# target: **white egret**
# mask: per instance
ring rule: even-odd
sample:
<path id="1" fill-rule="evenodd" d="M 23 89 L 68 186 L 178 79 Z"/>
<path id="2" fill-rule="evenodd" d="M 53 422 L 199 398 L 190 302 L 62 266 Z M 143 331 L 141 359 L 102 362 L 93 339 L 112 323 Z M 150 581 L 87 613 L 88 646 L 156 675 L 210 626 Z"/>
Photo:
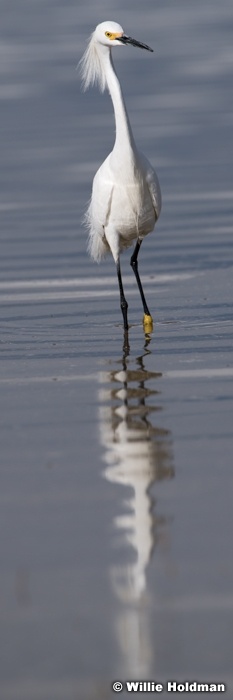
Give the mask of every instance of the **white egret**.
<path id="1" fill-rule="evenodd" d="M 99 262 L 110 250 L 116 264 L 120 295 L 120 299 L 125 331 L 128 331 L 127 304 L 124 293 L 120 264 L 120 253 L 136 239 L 136 245 L 130 261 L 136 278 L 144 310 L 144 330 L 149 333 L 154 325 L 145 298 L 138 270 L 138 255 L 143 238 L 153 230 L 161 209 L 161 195 L 159 183 L 156 173 L 144 155 L 138 151 L 134 140 L 119 81 L 114 69 L 111 51 L 112 47 L 131 44 L 133 46 L 152 51 L 150 47 L 127 36 L 119 24 L 111 21 L 105 21 L 98 25 L 91 37 L 86 50 L 80 62 L 84 90 L 96 83 L 102 92 L 107 86 L 112 100 L 115 117 L 116 135 L 113 149 L 98 170 L 93 180 L 92 197 L 86 216 L 86 220 L 89 230 L 89 251 L 92 258 Z"/>

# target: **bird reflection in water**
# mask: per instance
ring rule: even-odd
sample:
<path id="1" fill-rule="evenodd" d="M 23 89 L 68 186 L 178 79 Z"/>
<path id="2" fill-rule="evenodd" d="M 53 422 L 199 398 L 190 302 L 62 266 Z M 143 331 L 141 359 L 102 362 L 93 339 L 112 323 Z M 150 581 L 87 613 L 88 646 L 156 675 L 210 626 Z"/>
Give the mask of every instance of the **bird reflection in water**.
<path id="1" fill-rule="evenodd" d="M 100 424 L 101 442 L 104 448 L 103 458 L 105 463 L 104 476 L 109 482 L 128 488 L 119 504 L 119 511 L 125 510 L 114 518 L 114 525 L 124 543 L 131 546 L 133 555 L 124 556 L 124 563 L 111 567 L 110 575 L 113 588 L 121 607 L 116 619 L 117 635 L 127 668 L 127 673 L 138 677 L 139 671 L 146 676 L 149 672 L 149 661 L 152 651 L 149 629 L 149 595 L 147 589 L 147 572 L 153 551 L 158 544 L 162 544 L 167 538 L 168 524 L 166 516 L 157 514 L 154 490 L 156 482 L 171 479 L 174 475 L 172 460 L 171 432 L 161 427 L 160 382 L 162 375 L 145 369 L 146 358 L 149 353 L 148 340 L 144 355 L 132 360 L 125 350 L 117 367 L 101 374 L 102 388 L 100 392 Z"/>

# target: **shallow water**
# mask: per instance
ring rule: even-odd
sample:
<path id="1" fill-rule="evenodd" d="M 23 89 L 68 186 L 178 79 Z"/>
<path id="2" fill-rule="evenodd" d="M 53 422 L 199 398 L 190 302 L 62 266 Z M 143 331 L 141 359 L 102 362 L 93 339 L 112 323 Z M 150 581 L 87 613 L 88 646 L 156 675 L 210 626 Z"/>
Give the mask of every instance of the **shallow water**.
<path id="1" fill-rule="evenodd" d="M 0 284 L 2 327 L 0 350 L 1 452 L 1 687 L 3 700 L 101 700 L 112 697 L 111 684 L 117 680 L 155 680 L 165 684 L 169 680 L 226 683 L 228 698 L 232 693 L 232 485 L 232 336 L 232 45 L 233 9 L 231 0 L 207 2 L 157 1 L 134 2 L 134 12 L 122 2 L 80 3 L 42 0 L 2 2 L 1 79 L 0 83 L 2 150 L 0 175 L 1 195 L 1 249 Z M 94 25 L 109 16 L 121 22 L 127 32 L 155 48 L 154 55 L 128 49 L 114 54 L 137 144 L 157 167 L 163 195 L 163 212 L 154 234 L 145 240 L 140 255 L 141 272 L 148 302 L 155 322 L 152 337 L 143 337 L 141 305 L 126 253 L 122 265 L 129 306 L 129 350 L 125 351 L 114 266 L 109 257 L 99 268 L 86 255 L 86 235 L 81 223 L 95 170 L 111 148 L 114 128 L 110 98 L 94 90 L 82 95 L 76 66 Z"/>

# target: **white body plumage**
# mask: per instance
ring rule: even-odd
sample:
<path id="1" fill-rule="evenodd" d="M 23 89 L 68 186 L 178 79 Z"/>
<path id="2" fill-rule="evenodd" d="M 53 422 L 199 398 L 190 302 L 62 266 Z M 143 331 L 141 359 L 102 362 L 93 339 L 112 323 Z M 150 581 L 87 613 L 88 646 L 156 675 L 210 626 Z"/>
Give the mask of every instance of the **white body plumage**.
<path id="1" fill-rule="evenodd" d="M 147 234 L 153 230 L 161 208 L 161 199 L 159 183 L 156 174 L 143 154 L 134 152 L 128 153 L 127 162 L 125 158 L 123 163 L 117 163 L 117 169 L 114 165 L 114 153 L 111 153 L 100 167 L 94 178 L 92 192 L 92 197 L 87 216 L 89 227 L 89 250 L 92 257 L 99 262 L 110 249 L 115 261 L 122 250 L 132 245 L 133 241 L 138 238 L 142 240 Z"/>

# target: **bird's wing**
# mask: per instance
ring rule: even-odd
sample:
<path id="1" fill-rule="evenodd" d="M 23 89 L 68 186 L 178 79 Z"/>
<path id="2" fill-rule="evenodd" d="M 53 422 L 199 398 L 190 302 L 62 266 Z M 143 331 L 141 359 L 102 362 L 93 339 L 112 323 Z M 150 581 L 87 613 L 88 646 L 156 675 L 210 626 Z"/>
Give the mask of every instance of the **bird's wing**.
<path id="1" fill-rule="evenodd" d="M 144 168 L 146 179 L 152 202 L 157 218 L 158 218 L 160 214 L 162 201 L 161 198 L 161 193 L 159 181 L 156 173 L 148 160 L 144 155 L 140 153 L 140 158 Z"/>
<path id="2" fill-rule="evenodd" d="M 109 174 L 107 158 L 95 175 L 93 182 L 91 201 L 86 216 L 86 223 L 89 230 L 89 236 L 88 249 L 92 258 L 98 262 L 104 257 L 109 250 L 109 245 L 106 233 L 106 228 L 110 219 L 112 198 L 114 184 Z"/>
<path id="3" fill-rule="evenodd" d="M 98 228 L 100 227 L 99 233 L 103 236 L 104 234 L 104 228 L 108 225 L 111 209 L 112 196 L 114 187 L 114 183 L 111 178 L 108 165 L 108 158 L 99 169 L 94 177 L 92 195 L 92 200 L 91 204 L 93 221 L 98 222 Z"/>
<path id="4" fill-rule="evenodd" d="M 156 173 L 151 167 L 151 171 L 147 174 L 147 181 L 150 194 L 157 218 L 159 217 L 161 209 L 161 192 L 159 182 Z"/>

